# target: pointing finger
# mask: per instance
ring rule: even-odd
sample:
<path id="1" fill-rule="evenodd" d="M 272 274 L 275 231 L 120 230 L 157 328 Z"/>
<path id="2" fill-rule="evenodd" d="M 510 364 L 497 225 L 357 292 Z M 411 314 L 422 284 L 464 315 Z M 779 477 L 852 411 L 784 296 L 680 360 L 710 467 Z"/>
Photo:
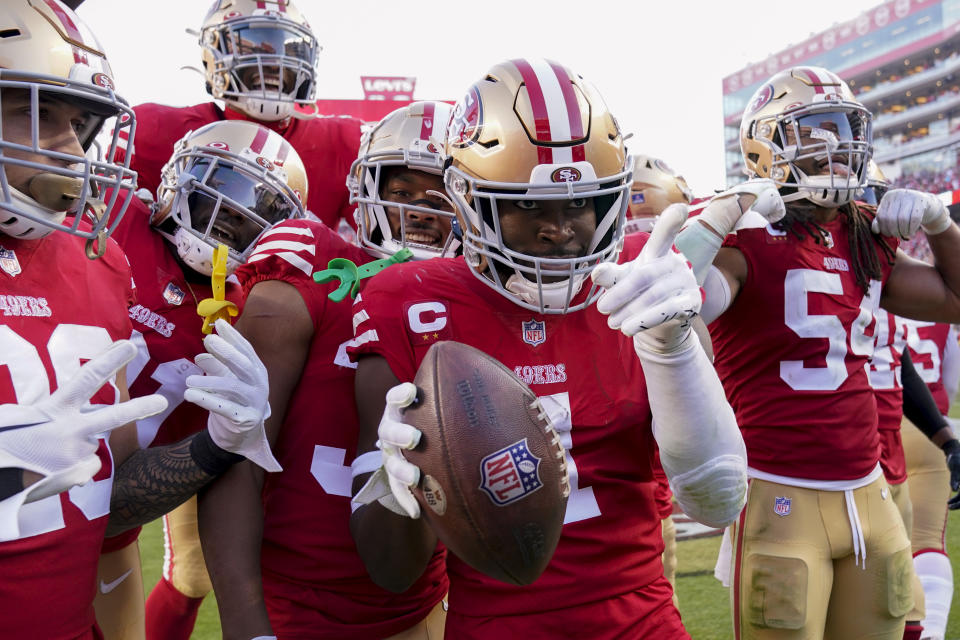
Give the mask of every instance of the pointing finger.
<path id="1" fill-rule="evenodd" d="M 687 205 L 680 203 L 675 203 L 666 208 L 659 216 L 648 240 L 640 255 L 649 260 L 665 256 L 671 251 L 675 239 L 682 226 L 687 219 L 689 210 Z"/>

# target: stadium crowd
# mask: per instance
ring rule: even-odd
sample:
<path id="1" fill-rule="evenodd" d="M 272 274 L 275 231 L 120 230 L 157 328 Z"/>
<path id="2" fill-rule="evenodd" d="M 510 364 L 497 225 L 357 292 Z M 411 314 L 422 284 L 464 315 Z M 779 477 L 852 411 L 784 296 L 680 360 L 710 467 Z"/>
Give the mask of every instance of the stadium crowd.
<path id="1" fill-rule="evenodd" d="M 202 21 L 198 41 L 209 101 L 188 107 L 127 103 L 94 33 L 63 0 L 0 0 L 0 597 L 2 638 L 189 639 L 203 598 L 215 591 L 225 639 L 689 638 L 676 604 L 674 506 L 704 525 L 726 529 L 715 574 L 729 589 L 735 638 L 944 639 L 952 592 L 952 570 L 944 542 L 947 509 L 960 507 L 960 445 L 946 416 L 960 378 L 960 230 L 934 192 L 959 188 L 956 167 L 889 185 L 874 168 L 869 113 L 840 78 L 827 69 L 800 66 L 777 73 L 757 91 L 743 115 L 739 142 L 752 179 L 709 198 L 696 199 L 679 173 L 630 144 L 597 89 L 564 63 L 530 58 L 496 62 L 455 103 L 412 101 L 375 123 L 320 115 L 315 104 L 318 43 L 305 17 L 290 0 L 216 0 Z M 460 341 L 496 358 L 531 388 L 563 451 L 565 514 L 556 549 L 537 581 L 521 587 L 489 575 L 445 548 L 425 511 L 443 512 L 426 494 L 431 478 L 406 457 L 424 437 L 403 415 L 424 393 L 411 383 L 432 344 Z M 164 575 L 143 598 L 138 527 L 161 516 L 164 528 Z M 517 481 L 505 503 L 522 501 L 540 487 L 536 461 L 522 440 L 497 453 Z M 526 529 L 525 549 L 535 555 L 546 534 Z"/>

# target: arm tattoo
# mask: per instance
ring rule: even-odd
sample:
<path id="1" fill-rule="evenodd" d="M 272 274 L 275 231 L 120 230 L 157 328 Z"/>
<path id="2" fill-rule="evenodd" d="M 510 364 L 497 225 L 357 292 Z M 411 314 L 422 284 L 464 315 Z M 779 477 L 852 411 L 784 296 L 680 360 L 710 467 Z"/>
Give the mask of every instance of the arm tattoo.
<path id="1" fill-rule="evenodd" d="M 157 518 L 183 503 L 214 478 L 201 470 L 190 455 L 192 436 L 172 445 L 137 450 L 116 470 L 111 499 L 111 512 L 106 536 L 113 536 L 133 527 L 142 525 Z"/>

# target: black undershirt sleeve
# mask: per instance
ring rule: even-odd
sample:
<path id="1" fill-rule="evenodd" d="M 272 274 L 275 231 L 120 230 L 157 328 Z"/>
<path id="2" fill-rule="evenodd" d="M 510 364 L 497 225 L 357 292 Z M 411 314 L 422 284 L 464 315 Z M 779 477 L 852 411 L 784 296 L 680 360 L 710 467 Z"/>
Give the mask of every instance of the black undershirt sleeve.
<path id="1" fill-rule="evenodd" d="M 916 371 L 906 350 L 901 357 L 901 383 L 903 390 L 903 411 L 905 416 L 929 438 L 948 425 L 939 410 L 926 384 Z"/>

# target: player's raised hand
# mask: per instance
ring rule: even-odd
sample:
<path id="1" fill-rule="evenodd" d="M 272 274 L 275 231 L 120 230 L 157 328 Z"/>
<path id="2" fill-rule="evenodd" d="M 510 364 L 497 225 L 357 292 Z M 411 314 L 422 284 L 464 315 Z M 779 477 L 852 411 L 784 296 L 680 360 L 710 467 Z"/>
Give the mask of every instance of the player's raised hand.
<path id="1" fill-rule="evenodd" d="M 386 395 L 386 405 L 379 425 L 377 446 L 382 452 L 382 463 L 353 499 L 353 503 L 366 504 L 376 501 L 396 514 L 413 518 L 420 518 L 420 507 L 411 490 L 419 481 L 420 469 L 404 458 L 402 451 L 416 448 L 423 433 L 414 427 L 403 422 L 402 410 L 411 405 L 416 398 L 417 388 L 414 384 L 407 382 L 390 388 Z"/>
<path id="2" fill-rule="evenodd" d="M 269 472 L 278 472 L 283 469 L 272 453 L 266 436 L 264 423 L 270 416 L 268 372 L 250 343 L 227 321 L 220 319 L 215 322 L 216 333 L 204 337 L 204 345 L 209 353 L 197 355 L 195 362 L 207 375 L 191 375 L 186 379 L 187 389 L 184 394 L 185 399 L 209 411 L 207 428 L 213 442 L 223 450 L 243 456 Z"/>
<path id="3" fill-rule="evenodd" d="M 686 205 L 679 203 L 672 205 L 661 213 L 645 246 L 635 260 L 622 264 L 603 263 L 592 272 L 593 282 L 607 290 L 597 300 L 597 310 L 608 316 L 608 326 L 635 338 L 635 348 L 665 355 L 676 350 L 691 333 L 690 320 L 699 313 L 702 300 L 698 285 L 692 271 L 682 256 L 672 250 L 674 240 L 687 217 L 688 209 Z"/>
<path id="4" fill-rule="evenodd" d="M 110 405 L 90 405 L 89 400 L 128 363 L 137 355 L 137 347 L 128 340 L 120 340 L 81 366 L 78 372 L 51 394 L 33 404 L 0 404 L 0 468 L 17 468 L 31 471 L 45 477 L 27 489 L 24 502 L 33 502 L 87 482 L 99 471 L 101 464 L 98 454 L 99 438 L 116 428 L 161 412 L 167 407 L 167 400 L 155 394 Z"/>
<path id="5" fill-rule="evenodd" d="M 873 232 L 882 235 L 910 239 L 921 227 L 928 236 L 941 233 L 951 226 L 952 222 L 945 204 L 936 195 L 911 189 L 890 189 L 882 198 L 871 226 Z"/>
<path id="6" fill-rule="evenodd" d="M 739 184 L 711 198 L 700 214 L 691 220 L 676 238 L 675 246 L 690 261 L 699 284 L 703 283 L 709 269 L 726 236 L 734 230 L 751 226 L 763 226 L 780 221 L 786 214 L 785 205 L 773 180 L 756 178 Z"/>

